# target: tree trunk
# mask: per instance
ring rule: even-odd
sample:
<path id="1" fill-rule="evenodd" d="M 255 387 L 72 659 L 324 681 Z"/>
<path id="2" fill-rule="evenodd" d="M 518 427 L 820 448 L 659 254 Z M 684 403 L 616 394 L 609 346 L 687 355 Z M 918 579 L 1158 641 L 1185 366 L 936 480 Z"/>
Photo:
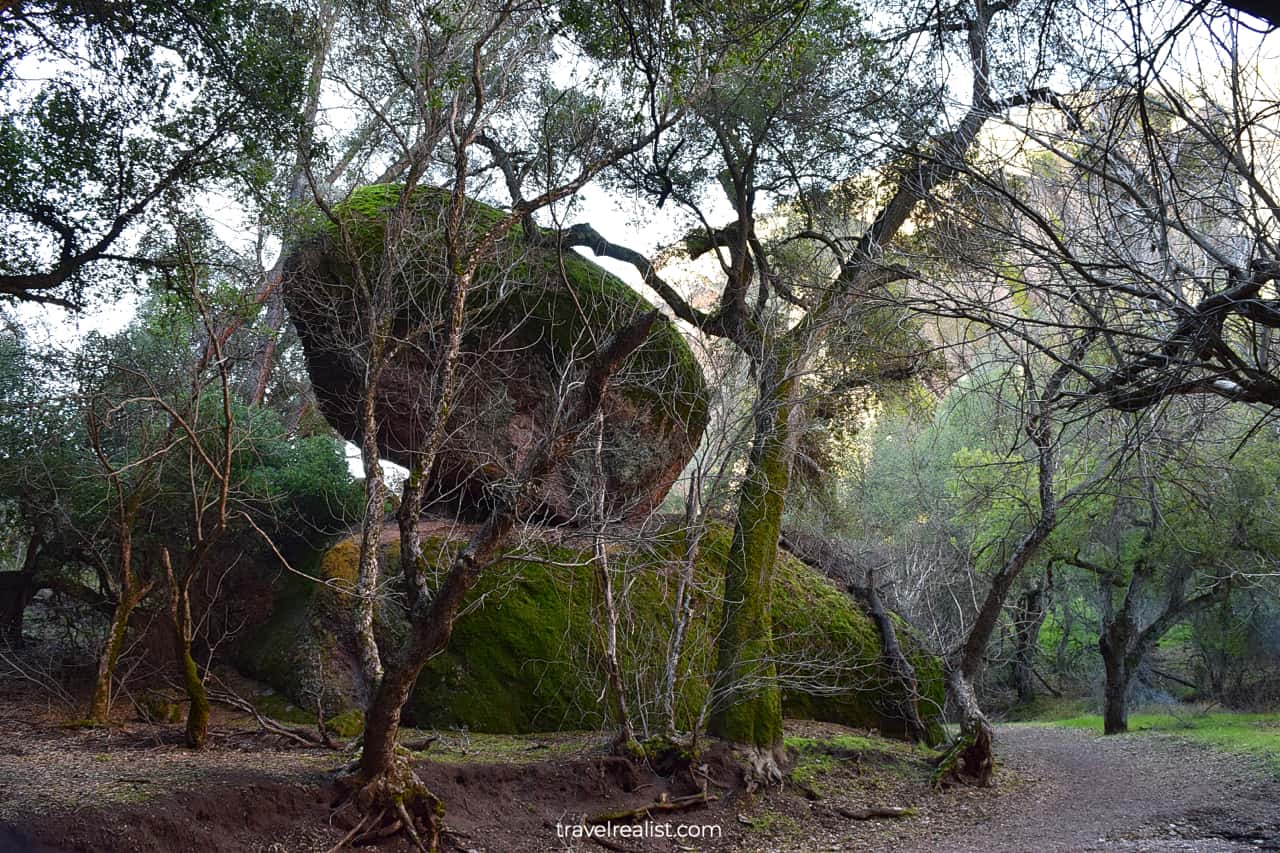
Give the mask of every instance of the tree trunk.
<path id="1" fill-rule="evenodd" d="M 765 369 L 756 421 L 756 433 L 745 479 L 739 495 L 734 533 L 726 565 L 723 624 L 718 639 L 718 663 L 712 715 L 707 726 L 710 735 L 751 748 L 756 771 L 768 781 L 780 778 L 783 761 L 781 699 L 773 656 L 771 597 L 773 571 L 777 553 L 784 500 L 789 480 L 788 422 L 792 406 L 792 380 L 786 375 L 788 360 L 782 357 L 769 371 Z"/>
<path id="2" fill-rule="evenodd" d="M 361 453 L 365 478 L 365 494 L 366 504 L 363 515 L 356 589 L 356 607 L 354 627 L 358 657 L 367 695 L 375 692 L 384 672 L 374 630 L 377 589 L 381 574 L 381 534 L 386 492 L 377 441 L 376 397 L 377 381 L 375 373 L 367 385 L 362 403 L 361 424 Z"/>
<path id="3" fill-rule="evenodd" d="M 195 749 L 202 749 L 207 742 L 210 705 L 207 693 L 192 653 L 192 623 L 188 582 L 192 576 L 193 567 L 189 567 L 181 583 L 173 571 L 169 551 L 163 547 L 160 555 L 170 589 L 170 617 L 174 633 L 176 658 L 182 670 L 183 683 L 189 702 L 185 731 L 185 740 L 188 747 Z"/>
<path id="4" fill-rule="evenodd" d="M 136 501 L 131 499 L 122 509 L 120 518 L 117 522 L 119 539 L 118 552 L 120 587 L 107 638 L 98 662 L 93 692 L 90 700 L 88 718 L 94 722 L 107 723 L 110 708 L 112 683 L 117 662 L 123 649 L 131 614 L 150 588 L 150 583 L 139 586 L 134 575 L 132 559 L 132 523 L 136 508 Z"/>
<path id="5" fill-rule="evenodd" d="M 617 638 L 618 615 L 604 535 L 606 520 L 606 493 L 607 481 L 603 467 L 603 441 L 605 422 L 603 412 L 598 410 L 595 416 L 594 472 L 596 480 L 593 511 L 596 530 L 593 539 L 593 552 L 601 605 L 604 612 L 604 653 L 607 687 L 612 696 L 612 707 L 617 733 L 614 743 L 615 750 L 622 754 L 639 752 L 631 719 L 619 657 Z"/>
<path id="6" fill-rule="evenodd" d="M 684 528 L 685 544 L 672 614 L 672 631 L 667 650 L 664 673 L 662 701 L 662 712 L 664 733 L 670 740 L 676 735 L 677 691 L 680 664 L 688 629 L 693 617 L 693 602 L 692 591 L 695 562 L 703 530 L 699 491 L 701 487 L 700 473 L 696 470 L 690 481 L 685 510 Z"/>
<path id="7" fill-rule="evenodd" d="M 1110 735 L 1128 732 L 1127 715 L 1127 701 L 1132 672 L 1127 665 L 1125 650 L 1121 647 L 1117 649 L 1111 647 L 1104 638 L 1099 644 L 1104 663 L 1105 675 L 1104 698 L 1104 734 Z"/>
<path id="8" fill-rule="evenodd" d="M 0 573 L 0 647 L 20 647 L 23 642 L 23 626 L 25 609 L 35 591 L 34 582 L 36 569 L 43 544 L 43 535 L 38 524 L 28 538 L 22 565 L 17 571 Z"/>
<path id="9" fill-rule="evenodd" d="M 1013 664 L 1013 679 L 1019 703 L 1024 704 L 1032 702 L 1035 697 L 1033 669 L 1036 649 L 1039 641 L 1039 634 L 1046 614 L 1043 588 L 1038 585 L 1026 590 L 1020 597 L 1016 613 L 1016 623 L 1014 628 L 1015 648 Z"/>
<path id="10" fill-rule="evenodd" d="M 130 591 L 122 590 L 114 609 L 105 645 L 99 657 L 95 680 L 88 711 L 88 719 L 100 723 L 105 723 L 108 719 L 111 700 L 112 683 L 117 662 L 123 649 L 130 617 L 142 596 Z"/>
<path id="11" fill-rule="evenodd" d="M 868 568 L 865 589 L 854 588 L 854 593 L 863 599 L 880 636 L 882 663 L 891 682 L 888 686 L 896 714 L 903 724 L 905 733 L 910 740 L 918 743 L 927 740 L 927 731 L 919 711 L 919 687 L 915 669 L 903 652 L 896 636 L 896 628 L 879 595 L 877 579 L 873 568 Z"/>
<path id="12" fill-rule="evenodd" d="M 995 767 L 993 743 L 994 729 L 981 710 L 971 681 L 959 667 L 948 665 L 946 677 L 948 692 L 960 717 L 960 734 L 938 762 L 934 777 L 935 784 L 957 781 L 986 786 L 991 784 Z"/>

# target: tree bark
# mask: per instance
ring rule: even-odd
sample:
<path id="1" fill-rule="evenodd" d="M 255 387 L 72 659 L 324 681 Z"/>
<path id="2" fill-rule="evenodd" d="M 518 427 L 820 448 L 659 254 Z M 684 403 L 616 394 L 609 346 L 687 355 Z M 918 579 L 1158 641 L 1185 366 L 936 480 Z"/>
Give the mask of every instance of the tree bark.
<path id="1" fill-rule="evenodd" d="M 1014 630 L 1015 648 L 1013 664 L 1013 679 L 1019 703 L 1026 704 L 1035 699 L 1034 678 L 1034 667 L 1035 651 L 1038 645 L 1040 630 L 1046 615 L 1044 589 L 1038 584 L 1025 590 L 1019 599 Z"/>
<path id="2" fill-rule="evenodd" d="M 169 614 L 174 633 L 176 656 L 182 671 L 184 689 L 189 701 L 185 732 L 186 746 L 195 749 L 202 749 L 207 741 L 210 710 L 210 704 L 205 687 L 192 653 L 192 624 L 188 582 L 195 575 L 189 566 L 181 583 L 174 573 L 168 548 L 161 548 L 161 559 L 170 590 Z"/>
<path id="3" fill-rule="evenodd" d="M 603 466 L 603 442 L 605 419 L 602 411 L 597 410 L 594 419 L 594 472 L 596 480 L 593 511 L 596 530 L 593 539 L 593 552 L 601 605 L 604 612 L 604 655 L 607 685 L 612 697 L 612 710 L 617 731 L 613 747 L 622 754 L 638 752 L 638 747 L 630 715 L 619 655 L 617 637 L 618 615 L 604 534 L 606 521 L 606 492 L 607 482 Z"/>
<path id="4" fill-rule="evenodd" d="M 369 696 L 376 691 L 384 672 L 374 630 L 377 590 L 381 575 L 381 535 L 386 491 L 377 441 L 376 399 L 378 384 L 375 372 L 367 384 L 362 402 L 361 433 L 361 454 L 365 479 L 365 507 L 362 520 L 359 561 L 355 592 L 356 602 L 354 628 L 358 658 L 366 692 Z"/>
<path id="5" fill-rule="evenodd" d="M 672 609 L 672 631 L 667 650 L 664 673 L 662 701 L 662 710 L 664 733 L 670 740 L 676 735 L 677 691 L 680 664 L 688 629 L 693 617 L 693 604 L 692 589 L 696 557 L 704 527 L 700 505 L 701 472 L 695 470 L 690 482 L 685 507 L 684 530 L 685 541 L 674 603 Z"/>
<path id="6" fill-rule="evenodd" d="M 99 658 L 88 711 L 88 720 L 104 723 L 108 720 L 111 701 L 112 684 L 117 663 L 123 649 L 131 614 L 150 588 L 150 583 L 139 585 L 132 568 L 132 500 L 119 523 L 120 540 L 118 554 L 121 582 L 106 641 Z"/>
<path id="7" fill-rule="evenodd" d="M 34 581 L 36 568 L 43 545 L 43 533 L 38 527 L 29 535 L 22 565 L 17 571 L 0 573 L 0 647 L 16 648 L 22 645 L 25 610 L 35 591 Z"/>
<path id="8" fill-rule="evenodd" d="M 874 568 L 868 567 L 866 577 L 866 585 L 864 589 L 851 588 L 865 603 L 880 636 L 882 663 L 891 682 L 888 686 L 893 696 L 892 701 L 897 717 L 903 722 L 905 735 L 913 742 L 920 743 L 927 739 L 927 729 L 920 715 L 919 704 L 920 693 L 916 671 L 903 652 L 897 638 L 895 626 L 879 595 L 877 578 Z"/>
<path id="9" fill-rule="evenodd" d="M 990 785 L 994 775 L 995 765 L 993 743 L 995 731 L 979 706 L 971 679 L 959 668 L 948 666 L 946 676 L 948 693 L 960 717 L 960 734 L 939 761 L 934 776 L 935 785 L 947 781 L 960 781 L 986 787 Z"/>
<path id="10" fill-rule="evenodd" d="M 762 366 L 759 405 L 755 418 L 755 435 L 744 482 L 739 495 L 734 533 L 726 565 L 723 622 L 717 644 L 718 667 L 708 730 L 711 735 L 752 749 L 765 778 L 780 777 L 783 759 L 781 699 L 773 656 L 771 594 L 773 570 L 777 554 L 785 494 L 789 484 L 790 448 L 787 440 L 794 382 L 789 375 L 790 359 L 778 351 L 772 364 Z"/>

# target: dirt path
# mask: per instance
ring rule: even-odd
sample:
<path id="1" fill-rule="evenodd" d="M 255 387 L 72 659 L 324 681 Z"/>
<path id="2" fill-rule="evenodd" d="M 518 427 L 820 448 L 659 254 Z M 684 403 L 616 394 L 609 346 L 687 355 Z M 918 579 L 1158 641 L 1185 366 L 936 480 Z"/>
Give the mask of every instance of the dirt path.
<path id="1" fill-rule="evenodd" d="M 1014 725 L 999 728 L 997 748 L 1006 777 L 994 797 L 955 789 L 934 802 L 911 833 L 914 838 L 894 848 L 905 851 L 1065 851 L 1100 850 L 1181 851 L 1280 850 L 1280 785 L 1246 760 L 1167 737 L 1142 733 L 1105 738 L 1083 731 L 1052 726 Z"/>

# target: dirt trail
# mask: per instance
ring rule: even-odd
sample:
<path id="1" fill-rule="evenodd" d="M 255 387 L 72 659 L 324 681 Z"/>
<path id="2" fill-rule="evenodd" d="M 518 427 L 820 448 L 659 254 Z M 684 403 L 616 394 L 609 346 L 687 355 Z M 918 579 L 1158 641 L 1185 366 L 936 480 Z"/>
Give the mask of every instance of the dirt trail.
<path id="1" fill-rule="evenodd" d="M 1141 733 L 1105 738 L 1084 731 L 1051 726 L 1015 725 L 999 727 L 997 749 L 1006 777 L 995 796 L 986 798 L 958 789 L 933 802 L 910 839 L 893 848 L 904 851 L 1075 851 L 1098 850 L 1198 851 L 1280 850 L 1280 785 L 1245 759 L 1216 752 L 1172 738 Z"/>

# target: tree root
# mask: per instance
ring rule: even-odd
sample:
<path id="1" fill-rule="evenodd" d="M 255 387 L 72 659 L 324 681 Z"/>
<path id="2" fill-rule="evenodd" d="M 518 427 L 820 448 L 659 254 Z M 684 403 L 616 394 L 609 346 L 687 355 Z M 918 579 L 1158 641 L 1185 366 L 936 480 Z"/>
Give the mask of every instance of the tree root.
<path id="1" fill-rule="evenodd" d="M 940 788 L 952 783 L 969 784 L 988 788 L 992 783 L 995 765 L 991 733 L 988 727 L 978 726 L 972 732 L 959 734 L 948 748 L 936 761 L 936 766 L 931 778 L 934 786 Z"/>
<path id="2" fill-rule="evenodd" d="M 427 853 L 438 850 L 444 810 L 443 802 L 433 795 L 405 761 L 397 761 L 394 767 L 385 774 L 370 779 L 358 773 L 340 778 L 337 783 L 338 795 L 334 817 L 351 807 L 360 819 L 331 852 L 350 846 L 374 843 L 398 834 L 403 834 L 417 850 Z"/>
<path id="3" fill-rule="evenodd" d="M 762 787 L 777 786 L 782 784 L 785 778 L 784 769 L 786 762 L 785 751 L 780 747 L 775 748 L 739 745 L 734 748 L 734 754 L 742 763 L 747 792 L 751 793 Z"/>

